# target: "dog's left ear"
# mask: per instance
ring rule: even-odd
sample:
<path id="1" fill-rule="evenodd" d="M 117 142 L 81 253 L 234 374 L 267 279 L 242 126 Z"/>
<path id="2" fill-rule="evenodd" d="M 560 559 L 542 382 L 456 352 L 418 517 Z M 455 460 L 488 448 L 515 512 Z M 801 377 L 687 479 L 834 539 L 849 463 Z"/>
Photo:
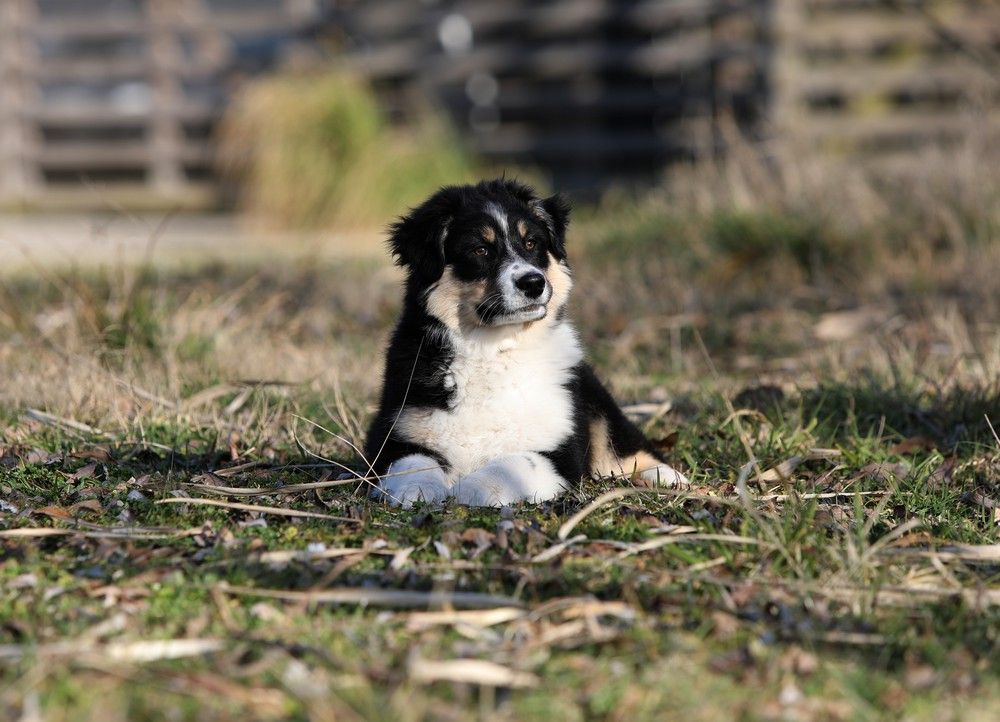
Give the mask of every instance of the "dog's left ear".
<path id="1" fill-rule="evenodd" d="M 568 201 L 563 195 L 557 193 L 550 197 L 531 204 L 536 215 L 547 227 L 551 236 L 553 254 L 562 261 L 566 257 L 565 238 L 571 207 Z"/>
<path id="2" fill-rule="evenodd" d="M 451 186 L 442 188 L 424 203 L 396 221 L 390 228 L 389 247 L 398 264 L 429 281 L 436 281 L 445 270 L 444 243 L 449 223 L 464 201 L 462 188 Z"/>

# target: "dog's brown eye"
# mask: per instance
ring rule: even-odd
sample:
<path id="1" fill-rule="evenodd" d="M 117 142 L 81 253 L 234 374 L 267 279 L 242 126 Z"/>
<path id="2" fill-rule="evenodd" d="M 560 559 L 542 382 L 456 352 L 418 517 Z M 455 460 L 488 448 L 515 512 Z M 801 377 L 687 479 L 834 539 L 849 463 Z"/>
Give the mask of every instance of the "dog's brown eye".
<path id="1" fill-rule="evenodd" d="M 524 240 L 524 246 L 526 250 L 533 250 L 537 245 L 536 241 L 530 239 Z"/>
<path id="2" fill-rule="evenodd" d="M 488 249 L 484 246 L 480 246 L 475 248 L 473 252 L 477 256 L 486 256 L 488 253 Z"/>

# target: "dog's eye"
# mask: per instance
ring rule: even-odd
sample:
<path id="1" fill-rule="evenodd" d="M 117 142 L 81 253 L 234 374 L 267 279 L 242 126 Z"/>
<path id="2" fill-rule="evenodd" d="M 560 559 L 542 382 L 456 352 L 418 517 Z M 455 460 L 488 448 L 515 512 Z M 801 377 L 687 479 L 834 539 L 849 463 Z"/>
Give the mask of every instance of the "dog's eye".
<path id="1" fill-rule="evenodd" d="M 526 250 L 532 250 L 536 247 L 537 243 L 534 239 L 526 239 L 524 242 L 524 246 Z"/>
<path id="2" fill-rule="evenodd" d="M 477 246 L 473 251 L 474 255 L 479 256 L 486 256 L 488 253 L 488 249 L 484 246 Z"/>

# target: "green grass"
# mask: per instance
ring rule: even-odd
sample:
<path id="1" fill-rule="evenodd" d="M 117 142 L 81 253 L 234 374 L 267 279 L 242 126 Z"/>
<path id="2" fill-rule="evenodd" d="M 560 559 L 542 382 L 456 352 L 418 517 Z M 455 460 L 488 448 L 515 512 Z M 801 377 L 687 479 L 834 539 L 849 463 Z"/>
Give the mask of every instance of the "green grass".
<path id="1" fill-rule="evenodd" d="M 709 207 L 675 204 L 667 191 L 578 214 L 570 240 L 576 290 L 572 309 L 592 360 L 623 402 L 670 400 L 659 415 L 637 419 L 694 483 L 681 494 L 646 491 L 610 500 L 583 517 L 558 548 L 566 520 L 623 481 L 590 481 L 553 503 L 502 510 L 386 507 L 347 485 L 283 494 L 286 486 L 330 479 L 352 464 L 378 391 L 378 357 L 398 309 L 399 277 L 372 263 L 231 265 L 47 272 L 46 278 L 0 276 L 0 559 L 0 718 L 58 720 L 329 720 L 996 719 L 1000 701 L 1000 445 L 987 422 L 1000 423 L 1000 348 L 994 175 L 943 186 L 929 205 L 890 186 L 872 208 L 844 200 L 847 187 L 762 189 L 756 203 L 730 202 L 715 188 Z M 501 619 L 449 608 L 458 593 L 488 594 L 507 611 Z M 212 641 L 217 647 L 179 659 L 162 658 L 169 649 L 134 646 L 156 640 Z M 168 501 L 184 495 L 271 507 L 268 513 Z M 382 591 L 416 593 L 418 609 L 378 603 Z M 204 484 L 265 490 L 253 497 L 219 495 Z M 71 529 L 65 536 L 18 537 L 11 530 Z M 284 518 L 275 509 L 327 514 L 334 519 Z M 348 125 L 364 106 L 331 109 Z M 322 593 L 352 591 L 348 603 L 323 602 Z M 856 327 L 841 322 L 845 311 L 869 320 Z M 493 663 L 487 680 L 472 661 Z"/>
<path id="2" fill-rule="evenodd" d="M 898 389 L 838 386 L 782 399 L 767 412 L 727 422 L 726 397 L 714 395 L 683 425 L 672 454 L 692 462 L 692 492 L 627 496 L 590 514 L 571 534 L 587 537 L 548 562 L 531 560 L 558 541 L 559 526 L 572 514 L 615 483 L 591 484 L 553 504 L 517 507 L 509 519 L 499 511 L 455 507 L 394 510 L 343 489 L 314 494 L 269 495 L 241 501 L 357 518 L 358 524 L 300 520 L 214 508 L 155 504 L 205 470 L 229 463 L 207 449 L 187 459 L 160 450 L 137 458 L 132 445 L 63 438 L 57 454 L 42 461 L 25 461 L 30 449 L 54 446 L 50 428 L 28 428 L 4 454 L 0 477 L 3 499 L 21 511 L 3 516 L 3 527 L 114 528 L 126 509 L 130 526 L 193 530 L 175 539 L 151 541 L 59 537 L 32 542 L 5 539 L 0 567 L 0 611 L 6 640 L 29 655 L 3 668 L 9 691 L 30 678 L 52 719 L 88 719 L 113 712 L 140 719 L 267 718 L 315 719 L 313 692 L 337 714 L 368 719 L 429 719 L 476 710 L 499 719 L 613 719 L 625 713 L 640 719 L 798 714 L 867 719 L 937 719 L 943 703 L 971 695 L 967 718 L 999 701 L 1000 608 L 957 596 L 956 590 L 997 589 L 1000 561 L 942 563 L 889 551 L 999 542 L 992 514 L 964 498 L 976 485 L 996 485 L 1000 452 L 971 427 L 948 448 L 894 451 L 903 435 L 887 425 L 879 434 L 860 420 L 859 400 L 896 408 Z M 413 612 L 276 601 L 226 593 L 224 586 L 290 590 L 342 588 L 458 591 L 510 596 L 543 618 L 484 628 L 465 625 L 412 629 Z M 811 493 L 844 490 L 839 497 L 754 503 L 746 508 L 731 492 L 745 455 L 746 438 L 764 469 L 811 447 L 831 447 L 842 452 L 835 460 L 807 462 L 777 491 Z M 415 681 L 420 660 L 485 659 L 537 676 L 541 687 L 508 690 L 475 684 Z M 113 672 L 101 658 L 117 641 L 179 638 L 222 639 L 224 648 L 203 659 L 128 664 Z M 317 478 L 322 470 L 294 471 L 287 466 L 313 461 L 289 445 L 259 468 L 226 479 L 229 485 L 266 488 Z M 620 556 L 668 525 L 694 526 L 698 534 L 748 536 L 755 545 L 703 540 Z M 354 557 L 270 564 L 257 561 L 260 551 L 302 550 L 311 544 L 359 550 Z M 943 418 L 966 418 L 962 399 L 924 395 L 921 402 Z M 91 651 L 81 659 L 47 656 L 45 644 L 78 639 Z M 86 498 L 98 502 L 101 510 L 77 509 L 71 522 L 31 511 L 49 506 L 68 508 Z M 885 478 L 867 471 L 875 463 L 908 465 L 906 479 Z M 921 526 L 865 558 L 897 526 L 915 518 Z M 878 591 L 911 586 L 930 588 L 909 598 L 879 601 Z M 150 437 L 165 440 L 206 436 L 185 427 L 159 429 Z M 930 481 L 946 459 L 957 460 L 948 484 Z M 125 620 L 96 638 L 90 631 L 121 613 Z M 574 607 L 596 602 L 612 605 L 577 618 Z M 391 551 L 413 548 L 406 562 L 394 566 Z M 98 447 L 103 461 L 77 479 Z M 252 702 L 260 688 L 272 703 L 258 709 Z M 22 696 L 7 692 L 8 710 L 16 710 Z M 654 436 L 678 422 L 673 419 L 654 428 Z M 564 599 L 568 613 L 550 605 Z"/>

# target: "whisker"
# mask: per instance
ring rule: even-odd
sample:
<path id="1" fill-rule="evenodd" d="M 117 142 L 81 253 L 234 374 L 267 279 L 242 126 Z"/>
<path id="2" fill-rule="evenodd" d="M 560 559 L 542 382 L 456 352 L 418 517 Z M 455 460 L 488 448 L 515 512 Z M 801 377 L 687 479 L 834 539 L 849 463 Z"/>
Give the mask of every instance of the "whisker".
<path id="1" fill-rule="evenodd" d="M 423 346 L 425 338 L 422 336 L 416 352 L 413 364 L 404 394 L 398 410 L 392 423 L 373 461 L 369 463 L 368 471 L 366 475 L 375 475 L 374 468 L 378 461 L 405 407 L 415 374 L 417 366 Z"/>

